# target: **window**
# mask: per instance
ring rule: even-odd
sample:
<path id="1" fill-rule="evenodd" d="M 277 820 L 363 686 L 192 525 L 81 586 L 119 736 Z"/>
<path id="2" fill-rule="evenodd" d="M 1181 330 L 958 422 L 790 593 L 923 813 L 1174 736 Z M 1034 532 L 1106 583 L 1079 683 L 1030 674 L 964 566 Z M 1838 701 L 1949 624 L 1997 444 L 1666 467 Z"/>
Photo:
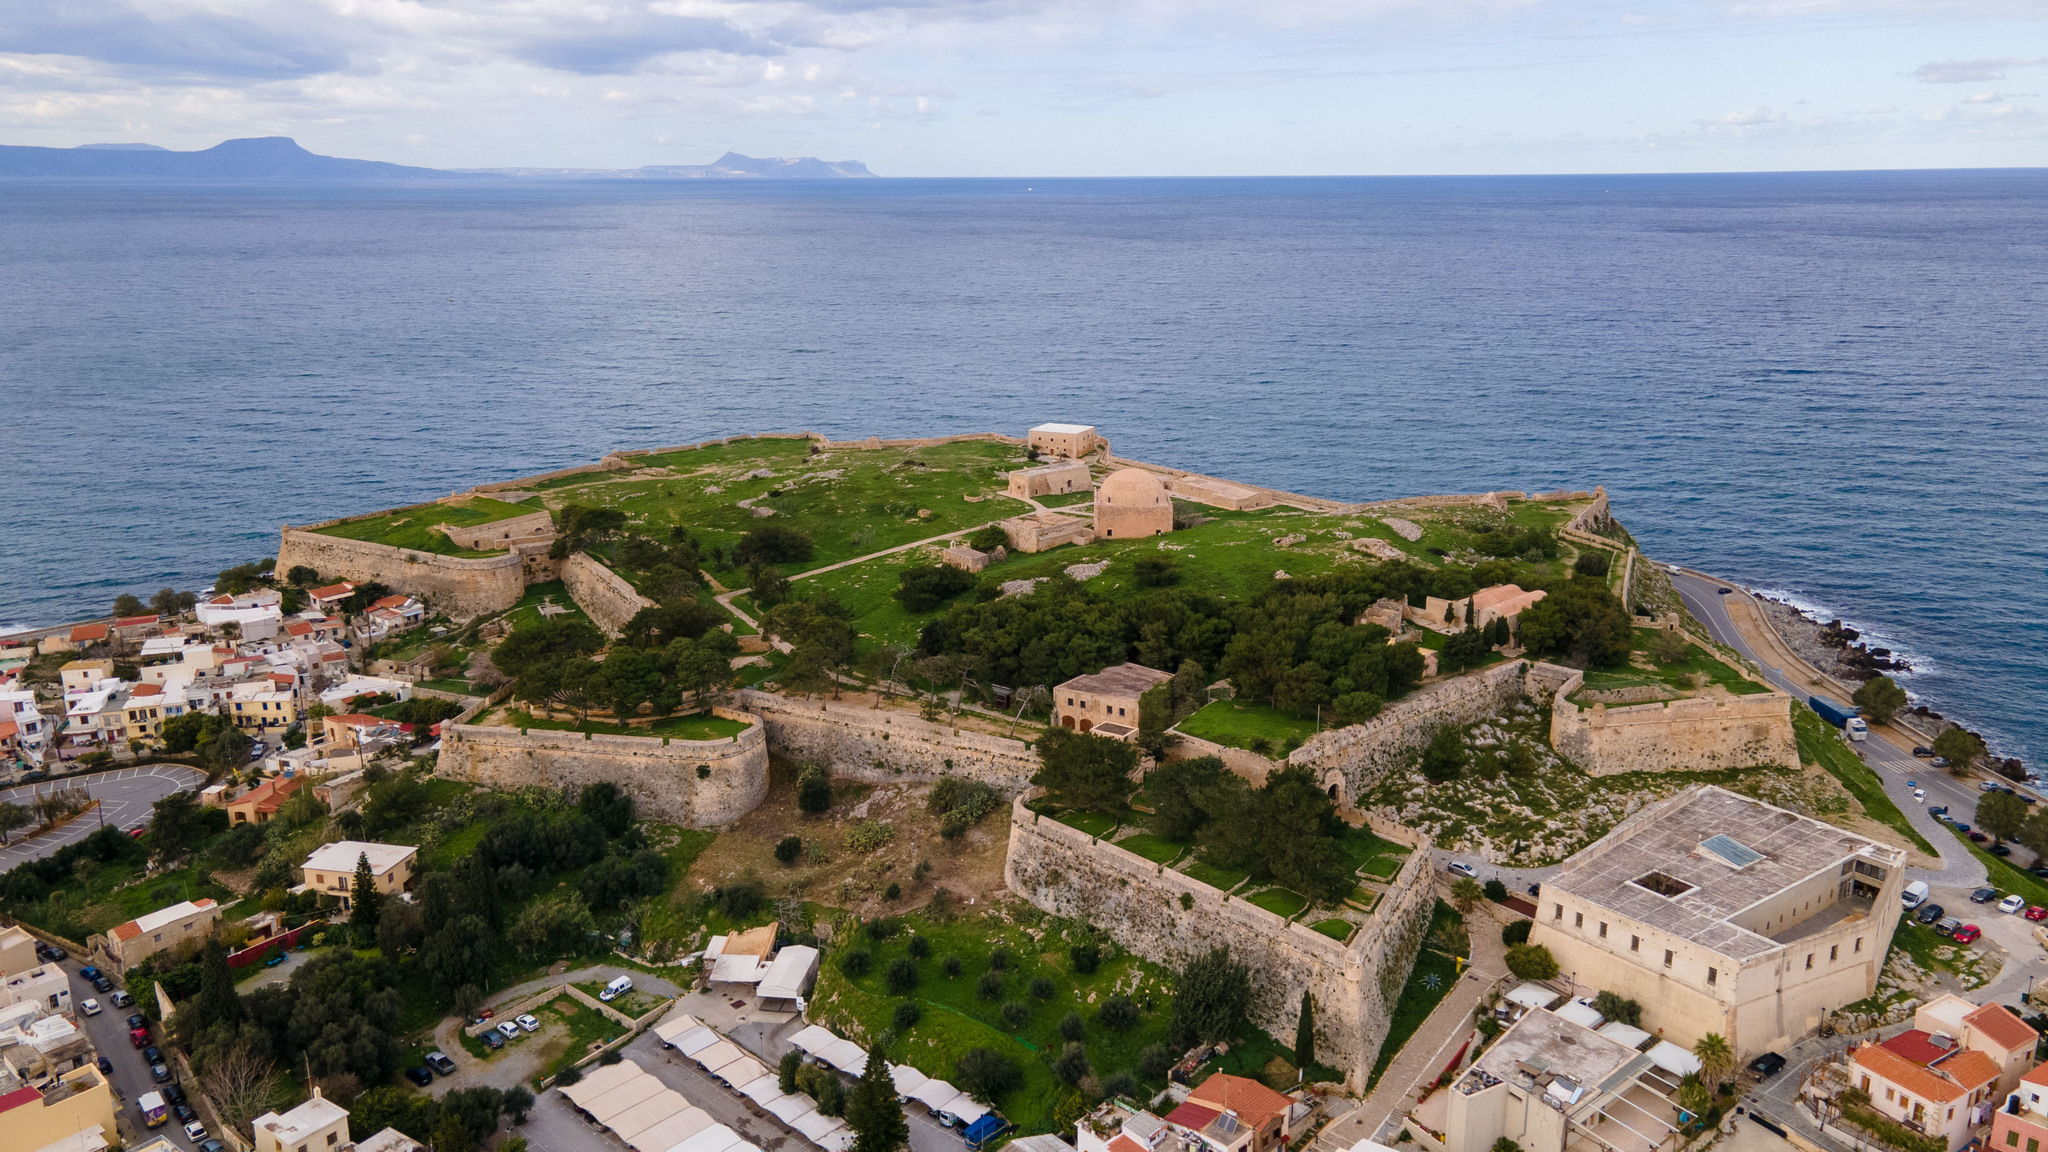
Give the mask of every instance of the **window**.
<path id="1" fill-rule="evenodd" d="M 1560 903 L 1554 906 L 1554 920 L 1561 920 L 1563 915 L 1563 909 Z"/>
<path id="2" fill-rule="evenodd" d="M 1871 1077 L 1866 1074 L 1861 1077 L 1860 1088 L 1867 1096 L 1869 1094 L 1871 1085 Z"/>
<path id="3" fill-rule="evenodd" d="M 2027 1152 L 2039 1152 L 2039 1138 L 2029 1137 L 2027 1143 Z"/>
<path id="4" fill-rule="evenodd" d="M 1608 925 L 1605 921 L 1598 924 L 1598 936 L 1603 939 L 1607 937 L 1608 933 Z"/>
<path id="5" fill-rule="evenodd" d="M 162 939 L 162 933 L 156 933 L 153 937 L 153 943 L 160 943 Z"/>
<path id="6" fill-rule="evenodd" d="M 332 1146 L 338 1142 L 338 1133 L 331 1132 L 327 1134 L 326 1140 L 327 1146 Z"/>
<path id="7" fill-rule="evenodd" d="M 1574 925 L 1575 929 L 1583 929 L 1583 912 L 1574 912 Z"/>
<path id="8" fill-rule="evenodd" d="M 1629 948 L 1632 952 L 1639 951 L 1640 941 L 1640 937 L 1635 935 L 1631 935 Z"/>
<path id="9" fill-rule="evenodd" d="M 1674 954 L 1672 950 L 1666 949 L 1664 952 L 1663 966 L 1669 968 L 1673 966 Z"/>
<path id="10" fill-rule="evenodd" d="M 1885 1099 L 1889 1102 L 1894 1099 L 1894 1091 L 1891 1087 L 1887 1086 L 1885 1093 Z"/>
<path id="11" fill-rule="evenodd" d="M 1859 937 L 1854 940 L 1854 945 L 1852 951 L 1859 954 L 1861 950 L 1862 939 L 1863 938 Z"/>
<path id="12" fill-rule="evenodd" d="M 1713 986 L 1717 984 L 1718 974 L 1718 968 L 1710 966 L 1707 971 L 1707 979 L 1706 981 L 1709 986 Z"/>
<path id="13" fill-rule="evenodd" d="M 2015 1130 L 2008 1130 L 2007 1134 L 2006 1143 L 2009 1147 L 2017 1147 L 2019 1143 L 2019 1133 Z"/>
<path id="14" fill-rule="evenodd" d="M 1807 970 L 1811 970 L 1813 966 L 1814 954 L 1807 954 L 1805 958 L 1804 968 Z"/>

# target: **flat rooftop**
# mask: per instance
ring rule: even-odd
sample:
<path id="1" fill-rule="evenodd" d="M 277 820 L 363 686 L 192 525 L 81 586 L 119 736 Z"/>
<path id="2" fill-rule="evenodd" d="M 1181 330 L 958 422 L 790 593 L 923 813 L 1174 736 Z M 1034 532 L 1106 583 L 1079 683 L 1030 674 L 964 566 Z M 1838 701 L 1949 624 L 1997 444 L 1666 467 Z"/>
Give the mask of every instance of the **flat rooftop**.
<path id="1" fill-rule="evenodd" d="M 1098 673 L 1079 676 L 1057 686 L 1054 691 L 1117 696 L 1121 697 L 1138 696 L 1158 683 L 1172 679 L 1172 674 L 1128 662 L 1107 667 Z"/>
<path id="2" fill-rule="evenodd" d="M 1772 951 L 1779 943 L 1734 922 L 1740 914 L 1823 871 L 1839 872 L 1843 862 L 1857 857 L 1890 870 L 1904 866 L 1904 852 L 1818 821 L 1714 786 L 1704 786 L 1635 815 L 1593 845 L 1574 855 L 1544 887 L 1557 888 L 1658 930 L 1740 960 Z M 1781 939 L 1795 938 L 1814 930 L 1803 922 L 1779 934 Z"/>
<path id="3" fill-rule="evenodd" d="M 1530 1011 L 1506 1033 L 1472 1066 L 1497 1080 L 1514 1083 L 1545 1075 L 1565 1078 L 1581 1086 L 1597 1086 L 1640 1055 L 1635 1049 L 1545 1010 Z"/>
<path id="4" fill-rule="evenodd" d="M 1044 423 L 1029 429 L 1033 432 L 1043 432 L 1055 434 L 1073 434 L 1095 431 L 1095 426 L 1063 423 Z"/>

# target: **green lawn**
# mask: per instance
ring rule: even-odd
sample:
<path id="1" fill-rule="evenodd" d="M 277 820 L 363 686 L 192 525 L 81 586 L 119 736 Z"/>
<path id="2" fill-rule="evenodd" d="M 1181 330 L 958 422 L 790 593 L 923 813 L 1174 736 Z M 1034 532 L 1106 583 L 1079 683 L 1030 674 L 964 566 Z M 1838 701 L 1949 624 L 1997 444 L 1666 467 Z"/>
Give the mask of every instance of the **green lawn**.
<path id="1" fill-rule="evenodd" d="M 1053 818 L 1058 821 L 1094 837 L 1106 836 L 1118 826 L 1118 821 L 1114 818 L 1094 811 L 1075 809 L 1067 809 L 1057 813 Z"/>
<path id="2" fill-rule="evenodd" d="M 1456 982 L 1458 975 L 1456 961 L 1426 945 L 1418 955 L 1414 968 L 1395 1007 L 1389 1031 L 1376 1060 L 1371 1079 L 1375 1085 L 1393 1060 Z M 1433 911 L 1429 930 L 1431 934 L 1444 925 L 1463 922 L 1463 917 L 1442 901 L 1437 901 Z"/>
<path id="3" fill-rule="evenodd" d="M 1201 860 L 1196 860 L 1183 869 L 1183 873 L 1193 879 L 1225 892 L 1231 891 L 1248 878 L 1249 873 L 1241 870 L 1220 868 Z"/>
<path id="4" fill-rule="evenodd" d="M 1792 716 L 1799 756 L 1803 763 L 1818 763 L 1841 783 L 1861 804 L 1868 816 L 1893 828 L 1930 856 L 1939 855 L 1933 846 L 1913 826 L 1889 796 L 1876 772 L 1862 761 L 1833 727 L 1825 722 L 1807 704 L 1795 700 L 1792 704 Z"/>
<path id="5" fill-rule="evenodd" d="M 1399 858 L 1383 856 L 1372 859 L 1360 866 L 1359 871 L 1368 876 L 1383 881 L 1390 880 L 1397 874 L 1403 863 Z"/>
<path id="6" fill-rule="evenodd" d="M 543 603 L 550 603 L 568 609 L 567 617 L 589 622 L 589 618 L 571 597 L 562 581 L 556 580 L 529 585 L 516 605 L 507 611 L 505 618 L 513 628 L 530 627 L 542 619 L 538 610 Z M 554 619 L 564 619 L 564 616 L 555 616 Z"/>
<path id="7" fill-rule="evenodd" d="M 546 1043 L 551 1046 L 561 1042 L 548 1032 L 551 1026 L 566 1025 L 567 1041 L 565 1050 L 535 1077 L 536 1084 L 542 1078 L 552 1075 L 588 1055 L 590 1044 L 608 1042 L 624 1034 L 627 1030 L 599 1012 L 565 995 L 532 1012 L 543 1023 L 543 1031 L 511 1043 L 517 1044 Z"/>
<path id="8" fill-rule="evenodd" d="M 1218 744 L 1249 750 L 1278 759 L 1284 756 L 1290 744 L 1297 746 L 1316 733 L 1315 720 L 1304 720 L 1262 704 L 1236 700 L 1218 700 L 1210 703 L 1180 723 L 1176 730 Z"/>
<path id="9" fill-rule="evenodd" d="M 1736 695 L 1756 694 L 1769 691 L 1769 686 L 1745 677 L 1727 663 L 1696 645 L 1687 644 L 1685 659 L 1668 664 L 1658 664 L 1653 671 L 1633 666 L 1609 670 L 1591 669 L 1585 673 L 1584 690 L 1607 690 L 1646 685 L 1661 687 L 1675 693 L 1690 691 L 1694 675 L 1703 677 L 1706 683 L 1718 685 Z M 1647 655 L 1654 652 L 1658 630 L 1638 628 L 1634 629 L 1633 651 Z"/>
<path id="10" fill-rule="evenodd" d="M 1351 892 L 1346 898 L 1347 903 L 1369 912 L 1376 906 L 1380 899 L 1380 894 L 1360 886 L 1355 886 Z"/>
<path id="11" fill-rule="evenodd" d="M 1392 876 L 1410 853 L 1410 849 L 1378 836 L 1366 828 L 1346 826 L 1339 835 L 1338 844 L 1355 871 L 1364 870 L 1369 874 L 1384 879 Z"/>
<path id="12" fill-rule="evenodd" d="M 705 713 L 663 718 L 646 727 L 633 727 L 593 720 L 578 722 L 535 716 L 525 710 L 513 709 L 505 715 L 515 727 L 555 731 L 572 731 L 581 733 L 657 737 L 686 741 L 706 741 L 730 739 L 745 731 L 750 725 Z"/>
<path id="13" fill-rule="evenodd" d="M 884 975 L 891 963 L 908 955 L 908 935 L 860 945 L 873 955 L 869 972 L 850 979 L 838 963 L 846 948 L 836 944 L 829 952 L 811 1001 L 811 1017 L 865 1045 L 890 1026 L 895 1006 L 909 998 L 923 1009 L 919 1023 L 903 1032 L 890 1057 L 935 1077 L 952 1077 L 961 1054 L 975 1047 L 990 1047 L 1013 1058 L 1024 1074 L 1023 1086 L 997 1100 L 996 1105 L 1024 1133 L 1051 1131 L 1053 1110 L 1066 1090 L 1051 1076 L 1050 1061 L 1063 1047 L 1057 1024 L 1071 1011 L 1087 1022 L 1083 1044 L 1094 1071 L 1101 1077 L 1129 1069 L 1135 1076 L 1138 1052 L 1166 1039 L 1171 977 L 1155 966 L 1112 948 L 1092 975 L 1073 973 L 1058 926 L 1041 942 L 999 916 L 962 917 L 942 924 L 917 915 L 904 918 L 904 927 L 929 939 L 930 957 L 917 962 L 919 982 L 906 996 L 889 993 Z M 1139 1024 L 1127 1033 L 1115 1033 L 1094 1022 L 1101 1000 L 1117 990 L 1129 995 L 1141 1010 Z M 999 999 L 983 1000 L 975 990 L 995 946 L 1007 949 L 1012 958 Z M 1014 1030 L 1001 1017 L 1001 1004 L 1014 1001 L 1029 1007 L 1029 1018 Z M 1053 996 L 1040 1001 L 1027 990 L 1039 976 L 1052 981 Z M 947 978 L 942 963 L 947 955 L 960 957 L 960 976 Z"/>
<path id="14" fill-rule="evenodd" d="M 1332 917 L 1318 922 L 1311 926 L 1314 930 L 1340 942 L 1347 942 L 1356 927 L 1352 922 L 1339 917 Z"/>
<path id="15" fill-rule="evenodd" d="M 1186 846 L 1169 841 L 1148 833 L 1140 833 L 1115 842 L 1117 846 L 1156 863 L 1171 864 L 1186 850 Z"/>
<path id="16" fill-rule="evenodd" d="M 320 534 L 454 556 L 486 556 L 503 554 L 503 549 L 483 551 L 458 548 L 444 533 L 434 530 L 434 526 L 444 524 L 459 527 L 469 527 L 525 515 L 542 510 L 539 504 L 518 505 L 483 497 L 474 497 L 462 502 L 429 506 L 386 513 L 315 530 Z"/>
<path id="17" fill-rule="evenodd" d="M 1279 887 L 1270 887 L 1243 897 L 1247 902 L 1286 918 L 1292 917 L 1305 909 L 1309 902 L 1306 897 L 1287 889 Z"/>

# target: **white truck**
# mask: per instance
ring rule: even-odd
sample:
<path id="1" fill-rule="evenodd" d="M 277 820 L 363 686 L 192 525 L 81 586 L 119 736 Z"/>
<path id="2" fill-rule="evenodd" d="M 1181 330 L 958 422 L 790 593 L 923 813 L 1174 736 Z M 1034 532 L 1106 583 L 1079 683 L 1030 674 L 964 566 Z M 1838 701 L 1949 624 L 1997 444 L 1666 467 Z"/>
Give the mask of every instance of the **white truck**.
<path id="1" fill-rule="evenodd" d="M 1842 727 L 1849 741 L 1859 742 L 1867 740 L 1869 733 L 1868 726 L 1865 720 L 1859 716 L 1849 717 Z"/>

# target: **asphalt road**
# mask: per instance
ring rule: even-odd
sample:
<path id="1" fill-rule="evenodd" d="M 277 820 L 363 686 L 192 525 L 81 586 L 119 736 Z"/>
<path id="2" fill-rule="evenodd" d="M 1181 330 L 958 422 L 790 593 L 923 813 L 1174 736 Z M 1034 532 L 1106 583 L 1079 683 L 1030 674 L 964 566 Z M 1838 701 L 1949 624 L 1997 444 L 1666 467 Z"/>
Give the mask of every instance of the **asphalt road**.
<path id="1" fill-rule="evenodd" d="M 103 823 L 127 829 L 146 826 L 154 803 L 176 791 L 197 789 L 206 779 L 197 769 L 177 765 L 153 765 L 19 786 L 0 793 L 0 800 L 26 805 L 37 795 L 68 788 L 82 788 L 102 803 L 100 809 L 45 835 L 0 848 L 0 872 L 22 863 L 42 858 L 97 831 Z"/>
<path id="2" fill-rule="evenodd" d="M 109 1076 L 118 1094 L 117 1113 L 125 1141 L 132 1147 L 143 1134 L 162 1135 L 183 1152 L 191 1152 L 194 1147 L 174 1117 L 152 1133 L 145 1128 L 135 1102 L 141 1094 L 158 1089 L 141 1052 L 129 1041 L 125 1019 L 139 1008 L 114 1008 L 111 993 L 101 993 L 77 974 L 83 965 L 75 955 L 60 963 L 68 975 L 75 1017 L 100 1054 L 108 1059 L 113 1067 Z M 85 1016 L 82 1003 L 89 998 L 97 1000 L 103 1010 L 96 1015 Z"/>

